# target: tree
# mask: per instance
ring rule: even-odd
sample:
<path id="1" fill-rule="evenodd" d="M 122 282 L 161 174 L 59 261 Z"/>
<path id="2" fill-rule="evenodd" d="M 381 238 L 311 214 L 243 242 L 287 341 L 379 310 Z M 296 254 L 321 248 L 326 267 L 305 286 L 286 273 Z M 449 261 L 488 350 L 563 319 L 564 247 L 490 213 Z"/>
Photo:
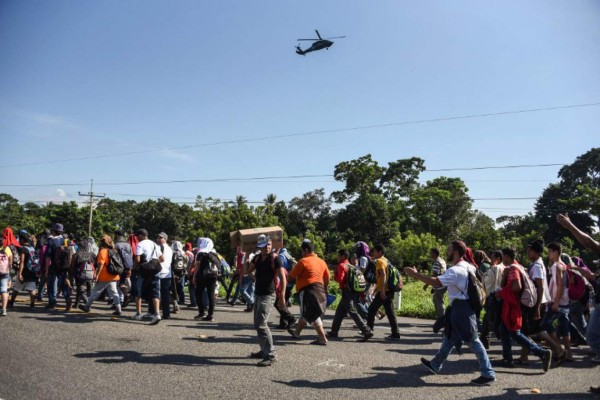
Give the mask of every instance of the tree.
<path id="1" fill-rule="evenodd" d="M 409 159 L 401 159 L 394 162 L 390 162 L 384 172 L 380 180 L 380 186 L 389 200 L 393 200 L 397 198 L 408 197 L 411 193 L 419 187 L 418 180 L 420 173 L 425 171 L 424 160 L 417 157 L 413 157 Z"/>
<path id="2" fill-rule="evenodd" d="M 431 248 L 437 248 L 442 249 L 443 245 L 442 241 L 430 233 L 426 233 L 416 234 L 409 231 L 402 234 L 398 234 L 391 240 L 386 252 L 388 258 L 397 263 L 398 267 L 417 265 L 425 261 L 429 261 L 429 256 Z"/>
<path id="3" fill-rule="evenodd" d="M 341 203 L 352 199 L 362 194 L 377 194 L 381 193 L 378 182 L 383 176 L 385 169 L 380 166 L 377 162 L 373 160 L 370 153 L 357 159 L 340 163 L 335 166 L 334 173 L 334 179 L 341 182 L 345 182 L 345 188 L 341 191 L 336 191 L 332 193 L 332 197 L 336 202 Z"/>
<path id="4" fill-rule="evenodd" d="M 426 183 L 423 187 L 415 190 L 410 196 L 411 212 L 414 227 L 417 232 L 428 232 L 445 241 L 459 236 L 460 228 L 469 218 L 469 213 L 473 202 L 467 194 L 468 189 L 463 181 L 459 178 L 440 177 Z"/>

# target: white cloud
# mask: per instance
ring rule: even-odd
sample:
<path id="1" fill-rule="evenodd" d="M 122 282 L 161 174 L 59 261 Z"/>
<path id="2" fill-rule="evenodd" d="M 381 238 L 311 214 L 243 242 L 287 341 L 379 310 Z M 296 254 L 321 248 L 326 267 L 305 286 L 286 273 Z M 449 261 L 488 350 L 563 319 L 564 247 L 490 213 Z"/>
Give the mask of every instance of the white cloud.
<path id="1" fill-rule="evenodd" d="M 161 150 L 158 154 L 166 158 L 169 158 L 187 162 L 191 162 L 195 159 L 194 158 L 188 154 L 169 149 L 164 149 L 166 150 Z"/>

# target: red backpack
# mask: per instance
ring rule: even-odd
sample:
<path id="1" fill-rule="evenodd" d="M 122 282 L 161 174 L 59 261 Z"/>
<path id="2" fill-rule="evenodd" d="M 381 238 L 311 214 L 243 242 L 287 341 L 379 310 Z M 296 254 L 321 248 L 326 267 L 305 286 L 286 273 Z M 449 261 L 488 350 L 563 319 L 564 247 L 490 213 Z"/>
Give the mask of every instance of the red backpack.
<path id="1" fill-rule="evenodd" d="M 586 289 L 586 284 L 585 279 L 579 272 L 572 269 L 570 265 L 566 265 L 566 277 L 569 298 L 574 301 L 578 301 L 582 299 L 585 293 Z"/>

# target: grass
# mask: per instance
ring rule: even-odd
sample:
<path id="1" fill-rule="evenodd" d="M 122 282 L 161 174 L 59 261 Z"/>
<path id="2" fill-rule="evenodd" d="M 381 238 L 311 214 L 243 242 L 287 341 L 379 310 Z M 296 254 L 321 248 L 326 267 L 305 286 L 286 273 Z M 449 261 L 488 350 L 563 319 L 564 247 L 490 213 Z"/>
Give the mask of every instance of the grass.
<path id="1" fill-rule="evenodd" d="M 415 281 L 405 282 L 402 292 L 401 310 L 396 315 L 401 316 L 426 319 L 436 319 L 435 309 L 431 299 L 432 298 L 431 289 L 423 290 L 424 283 Z M 332 280 L 328 288 L 328 292 L 337 296 L 336 301 L 328 308 L 335 310 L 341 298 L 338 282 Z M 219 290 L 219 297 L 224 298 L 226 293 L 222 285 Z M 292 301 L 296 304 L 295 287 L 292 293 Z M 187 293 L 187 285 L 186 287 L 186 295 Z"/>

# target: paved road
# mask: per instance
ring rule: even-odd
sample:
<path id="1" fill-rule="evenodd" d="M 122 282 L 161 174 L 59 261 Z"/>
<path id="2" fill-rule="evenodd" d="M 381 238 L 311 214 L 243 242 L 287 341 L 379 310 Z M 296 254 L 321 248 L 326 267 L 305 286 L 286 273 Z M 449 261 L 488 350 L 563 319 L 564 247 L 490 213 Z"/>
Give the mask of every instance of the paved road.
<path id="1" fill-rule="evenodd" d="M 297 343 L 285 331 L 273 331 L 280 359 L 274 368 L 254 367 L 255 360 L 247 359 L 249 353 L 258 349 L 250 315 L 241 311 L 242 307 L 218 306 L 215 323 L 194 322 L 195 310 L 187 309 L 154 327 L 124 318 L 112 319 L 107 306 L 99 305 L 93 314 L 55 312 L 47 313 L 40 309 L 31 310 L 23 304 L 18 304 L 8 317 L 0 319 L 0 398 L 8 400 L 21 399 L 179 399 L 197 398 L 216 399 L 366 399 L 513 399 L 538 388 L 542 393 L 530 396 L 540 399 L 576 399 L 595 398 L 585 393 L 591 384 L 600 384 L 600 367 L 590 364 L 585 348 L 575 350 L 576 362 L 543 374 L 538 361 L 528 367 L 512 370 L 497 368 L 498 380 L 491 388 L 473 387 L 466 384 L 478 375 L 476 358 L 468 351 L 460 357 L 452 354 L 441 375 L 429 375 L 420 364 L 420 356 L 432 357 L 439 345 L 439 338 L 430 331 L 431 321 L 400 318 L 401 342 L 386 343 L 382 338 L 389 333 L 386 320 L 378 322 L 375 339 L 365 344 L 356 342 L 359 337 L 350 320 L 346 321 L 341 332 L 344 340 L 332 342 L 325 348 L 308 344 L 317 337 L 310 331 Z M 495 343 L 489 355 L 495 359 L 501 358 L 499 344 Z M 330 311 L 325 324 L 330 325 L 332 316 Z"/>

